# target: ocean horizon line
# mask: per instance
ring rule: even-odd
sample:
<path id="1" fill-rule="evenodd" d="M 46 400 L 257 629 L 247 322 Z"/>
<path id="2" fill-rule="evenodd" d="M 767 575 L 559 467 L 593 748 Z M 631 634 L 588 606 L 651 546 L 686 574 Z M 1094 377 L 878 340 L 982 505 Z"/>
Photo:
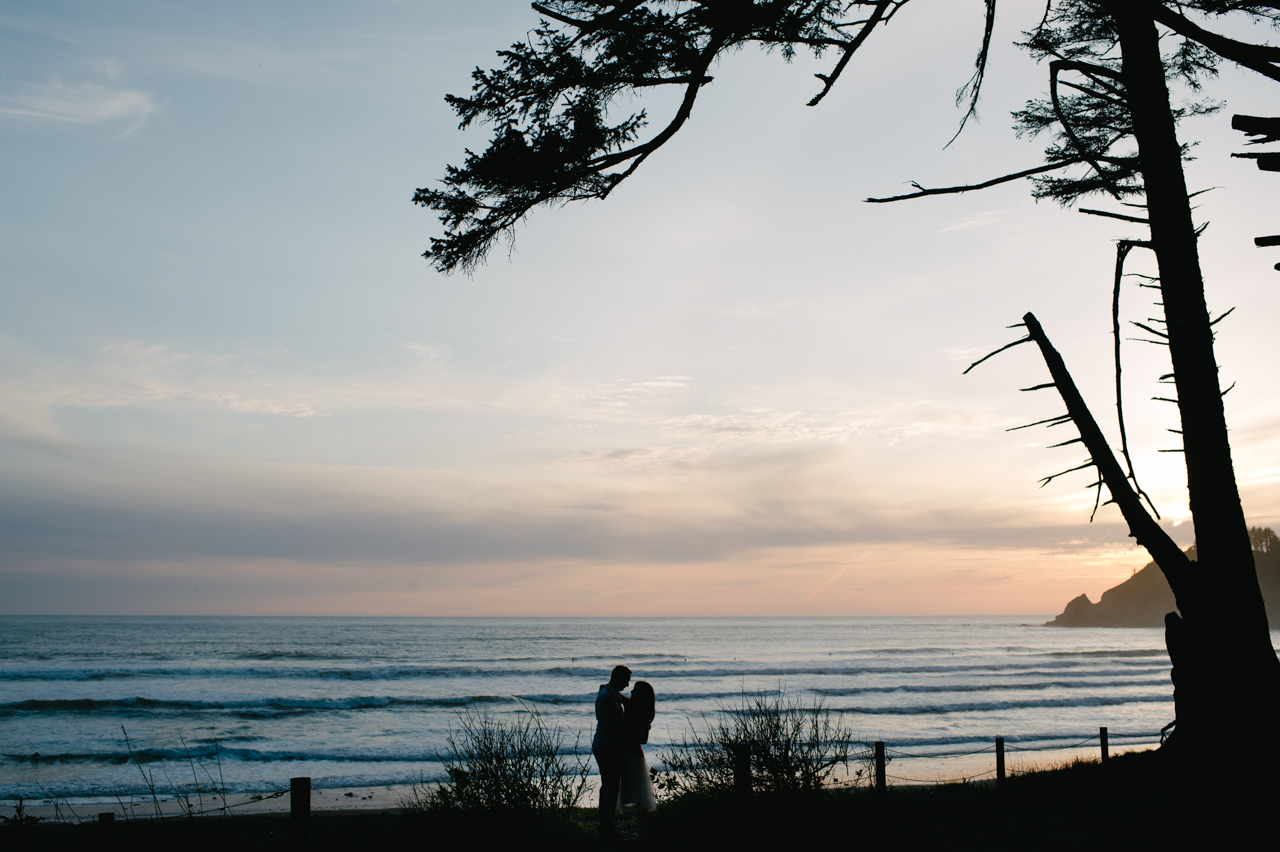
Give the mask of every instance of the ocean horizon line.
<path id="1" fill-rule="evenodd" d="M 624 620 L 765 620 L 880 619 L 960 619 L 1017 618 L 1052 619 L 1054 614 L 1014 613 L 944 614 L 802 615 L 469 615 L 379 615 L 357 614 L 266 614 L 204 613 L 0 613 L 0 618 L 137 618 L 160 619 L 184 618 L 297 619 L 400 619 L 404 620 L 425 619 L 461 621 L 466 620 Z M 1043 626 L 1041 623 L 1027 626 Z"/>

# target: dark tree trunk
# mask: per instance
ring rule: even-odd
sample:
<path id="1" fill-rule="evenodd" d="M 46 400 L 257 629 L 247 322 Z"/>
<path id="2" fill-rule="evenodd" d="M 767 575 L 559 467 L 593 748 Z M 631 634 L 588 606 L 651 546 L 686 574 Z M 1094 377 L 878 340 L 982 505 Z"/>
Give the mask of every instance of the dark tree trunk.
<path id="1" fill-rule="evenodd" d="M 1155 25 L 1135 4 L 1123 1 L 1105 3 L 1117 25 L 1122 51 L 1122 77 L 1131 111 L 1148 206 L 1152 244 L 1157 260 L 1181 423 L 1190 505 L 1195 527 L 1197 558 L 1184 572 L 1165 570 L 1181 613 L 1166 618 L 1166 640 L 1172 661 L 1178 726 L 1170 747 L 1174 752 L 1205 754 L 1211 740 L 1233 753 L 1248 752 L 1247 744 L 1271 739 L 1267 724 L 1280 708 L 1280 666 L 1271 643 L 1267 618 L 1257 579 L 1248 532 L 1234 474 L 1195 231 Z"/>

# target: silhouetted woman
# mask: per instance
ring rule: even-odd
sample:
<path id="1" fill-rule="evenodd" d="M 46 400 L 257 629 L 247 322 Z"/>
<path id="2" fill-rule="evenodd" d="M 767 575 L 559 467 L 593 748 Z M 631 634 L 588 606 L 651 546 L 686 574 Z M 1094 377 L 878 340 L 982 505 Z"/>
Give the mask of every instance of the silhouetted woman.
<path id="1" fill-rule="evenodd" d="M 638 813 L 652 812 L 656 807 L 656 800 L 643 747 L 648 741 L 650 728 L 656 713 L 656 696 L 651 685 L 643 680 L 634 684 L 626 709 L 624 724 L 627 747 L 618 807 L 631 803 Z"/>

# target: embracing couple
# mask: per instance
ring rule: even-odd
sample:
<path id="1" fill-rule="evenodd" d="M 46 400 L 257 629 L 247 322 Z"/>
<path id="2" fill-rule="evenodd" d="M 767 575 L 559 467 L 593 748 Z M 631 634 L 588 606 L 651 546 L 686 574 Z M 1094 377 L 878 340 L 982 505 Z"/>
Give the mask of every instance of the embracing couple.
<path id="1" fill-rule="evenodd" d="M 656 807 L 656 800 L 642 746 L 648 739 L 650 727 L 655 715 L 655 694 L 651 685 L 643 681 L 636 682 L 630 696 L 623 694 L 630 682 L 631 670 L 625 666 L 619 665 L 613 669 L 609 682 L 601 686 L 595 700 L 596 730 L 592 743 L 592 750 L 600 770 L 601 781 L 599 811 L 600 830 L 602 834 L 613 834 L 615 814 L 626 804 L 633 804 L 637 813 L 652 812 Z"/>

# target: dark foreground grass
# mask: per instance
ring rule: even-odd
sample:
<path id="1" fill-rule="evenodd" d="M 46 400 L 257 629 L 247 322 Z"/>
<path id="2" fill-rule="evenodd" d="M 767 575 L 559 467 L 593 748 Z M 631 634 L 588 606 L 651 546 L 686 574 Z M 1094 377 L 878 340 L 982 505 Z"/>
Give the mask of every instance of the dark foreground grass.
<path id="1" fill-rule="evenodd" d="M 606 848 L 647 848 L 672 850 L 862 848 L 945 849 L 1103 849 L 1152 850 L 1220 848 L 1271 849 L 1280 845 L 1280 789 L 1274 780 L 1246 789 L 1214 776 L 1208 761 L 1202 771 L 1177 770 L 1155 751 L 1114 757 L 1106 766 L 1087 761 L 1013 777 L 998 791 L 991 783 L 891 788 L 883 799 L 868 789 L 827 791 L 820 794 L 753 798 L 746 803 L 729 797 L 689 795 L 664 803 L 645 825 L 643 837 L 634 818 L 619 822 L 626 839 L 609 843 L 596 837 L 593 811 L 581 808 L 550 819 L 493 814 L 480 816 L 398 813 L 313 813 L 308 850 L 391 850 L 458 849 L 587 850 Z M 259 815 L 116 824 L 111 847 L 122 852 L 138 850 L 294 850 L 288 816 Z M 42 825 L 0 828 L 0 847 L 17 850 L 103 849 L 96 825 Z"/>

